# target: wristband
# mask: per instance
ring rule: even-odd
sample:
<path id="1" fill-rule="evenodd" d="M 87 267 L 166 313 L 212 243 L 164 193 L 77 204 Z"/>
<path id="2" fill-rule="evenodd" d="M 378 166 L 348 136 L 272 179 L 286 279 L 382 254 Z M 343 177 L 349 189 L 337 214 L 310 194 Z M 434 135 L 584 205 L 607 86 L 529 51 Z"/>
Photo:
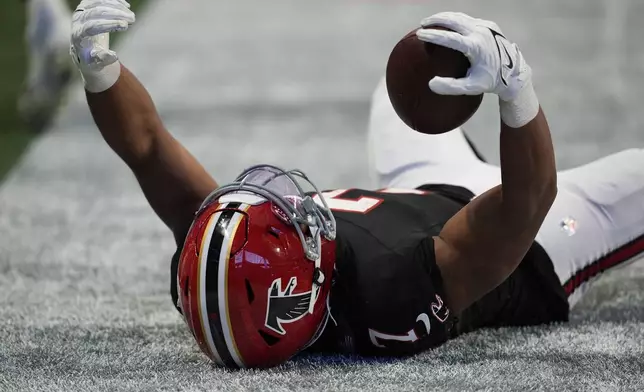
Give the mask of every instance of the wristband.
<path id="1" fill-rule="evenodd" d="M 528 82 L 520 92 L 517 97 L 510 101 L 499 100 L 501 122 L 512 128 L 519 128 L 525 125 L 534 119 L 537 115 L 539 111 L 539 102 L 531 82 Z"/>
<path id="2" fill-rule="evenodd" d="M 91 93 L 98 93 L 103 92 L 111 87 L 116 83 L 120 76 L 121 70 L 121 65 L 119 61 L 118 61 L 106 66 L 99 71 L 86 69 L 82 70 L 81 73 L 85 89 Z"/>

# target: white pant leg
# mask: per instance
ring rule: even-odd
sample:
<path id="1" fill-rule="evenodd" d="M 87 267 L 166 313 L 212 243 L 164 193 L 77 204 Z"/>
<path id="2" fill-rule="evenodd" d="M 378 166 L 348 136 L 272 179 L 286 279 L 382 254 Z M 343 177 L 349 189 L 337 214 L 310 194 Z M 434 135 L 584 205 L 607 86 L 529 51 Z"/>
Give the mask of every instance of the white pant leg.
<path id="1" fill-rule="evenodd" d="M 580 167 L 558 173 L 558 195 L 539 232 L 537 240 L 544 248 L 553 262 L 556 272 L 569 295 L 569 304 L 574 305 L 588 289 L 592 280 L 608 269 L 623 265 L 638 258 L 644 250 L 644 149 L 630 149 L 609 156 Z"/>
<path id="2" fill-rule="evenodd" d="M 384 79 L 382 79 L 373 95 L 368 132 L 368 147 L 371 172 L 374 185 L 379 188 L 391 187 L 412 189 L 425 184 L 450 184 L 464 187 L 477 194 L 483 193 L 492 187 L 499 184 L 501 180 L 499 168 L 482 162 L 478 159 L 465 138 L 460 128 L 440 135 L 425 135 L 410 129 L 395 113 L 388 96 Z"/>

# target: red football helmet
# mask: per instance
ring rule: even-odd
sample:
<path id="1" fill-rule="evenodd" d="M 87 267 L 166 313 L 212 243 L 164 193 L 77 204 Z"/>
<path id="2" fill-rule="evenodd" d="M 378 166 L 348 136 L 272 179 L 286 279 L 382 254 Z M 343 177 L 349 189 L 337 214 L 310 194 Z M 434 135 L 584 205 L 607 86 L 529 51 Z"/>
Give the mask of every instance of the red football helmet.
<path id="1" fill-rule="evenodd" d="M 296 170 L 286 171 L 273 166 L 259 165 L 244 171 L 233 183 L 218 188 L 206 199 L 197 213 L 186 238 L 179 262 L 177 281 L 179 301 L 185 320 L 203 352 L 219 365 L 231 368 L 268 367 L 282 363 L 313 343 L 323 331 L 329 316 L 327 303 L 335 261 L 336 222 L 321 194 L 302 172 Z M 315 196 L 307 195 L 298 180 L 303 180 L 312 186 Z"/>

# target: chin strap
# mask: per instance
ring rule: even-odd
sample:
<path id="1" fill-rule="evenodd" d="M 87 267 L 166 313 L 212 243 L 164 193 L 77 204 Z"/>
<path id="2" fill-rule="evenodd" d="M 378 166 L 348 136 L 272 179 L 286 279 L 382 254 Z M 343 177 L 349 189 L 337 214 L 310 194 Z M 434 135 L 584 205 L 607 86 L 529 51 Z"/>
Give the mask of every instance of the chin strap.
<path id="1" fill-rule="evenodd" d="M 328 295 L 327 298 L 326 304 L 328 317 L 332 320 L 333 324 L 337 327 L 338 325 L 337 321 L 336 321 L 331 312 L 330 297 L 332 296 Z"/>
<path id="2" fill-rule="evenodd" d="M 314 262 L 313 277 L 313 285 L 311 288 L 311 299 L 309 302 L 309 313 L 313 314 L 313 309 L 318 298 L 326 277 L 322 271 L 322 238 L 320 235 L 320 227 L 310 228 L 313 242 L 311 245 L 315 248 L 317 255 Z"/>
<path id="3" fill-rule="evenodd" d="M 308 313 L 313 314 L 315 304 L 319 296 L 319 292 L 325 280 L 325 276 L 321 269 L 321 261 L 322 255 L 321 242 L 320 229 L 315 227 L 313 235 L 313 239 L 315 242 L 315 247 L 317 251 L 317 256 L 314 262 L 314 269 L 312 286 L 311 293 L 311 299 L 309 302 L 309 306 Z"/>

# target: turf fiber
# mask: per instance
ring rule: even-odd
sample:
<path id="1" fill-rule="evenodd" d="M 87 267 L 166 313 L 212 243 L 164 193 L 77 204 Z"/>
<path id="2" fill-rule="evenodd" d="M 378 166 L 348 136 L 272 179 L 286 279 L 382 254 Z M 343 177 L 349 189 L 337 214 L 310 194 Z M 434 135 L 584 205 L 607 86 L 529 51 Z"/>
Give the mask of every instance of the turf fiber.
<path id="1" fill-rule="evenodd" d="M 534 328 L 489 330 L 469 334 L 427 353 L 406 360 L 303 356 L 275 369 L 263 371 L 228 371 L 214 368 L 199 351 L 171 304 L 169 293 L 169 259 L 174 250 L 171 236 L 151 211 L 128 170 L 104 144 L 91 121 L 79 85 L 75 88 L 54 129 L 33 144 L 28 154 L 0 189 L 0 391 L 269 391 L 306 390 L 355 391 L 429 390 L 574 391 L 644 390 L 644 262 L 634 264 L 599 280 L 566 324 Z M 383 72 L 387 54 L 398 38 L 425 16 L 443 10 L 460 10 L 498 21 L 508 36 L 519 42 L 535 71 L 535 83 L 553 130 L 559 165 L 563 169 L 627 147 L 644 146 L 641 109 L 644 63 L 640 18 L 644 5 L 624 0 L 514 2 L 497 0 L 483 2 L 306 1 L 298 0 L 225 2 L 193 0 L 188 8 L 183 1 L 160 0 L 151 6 L 119 49 L 122 59 L 148 87 L 168 128 L 200 159 L 221 183 L 229 180 L 243 168 L 261 161 L 302 168 L 322 187 L 368 186 L 365 134 L 369 95 Z M 493 100 L 488 99 L 467 129 L 486 155 L 497 161 L 498 124 Z"/>

